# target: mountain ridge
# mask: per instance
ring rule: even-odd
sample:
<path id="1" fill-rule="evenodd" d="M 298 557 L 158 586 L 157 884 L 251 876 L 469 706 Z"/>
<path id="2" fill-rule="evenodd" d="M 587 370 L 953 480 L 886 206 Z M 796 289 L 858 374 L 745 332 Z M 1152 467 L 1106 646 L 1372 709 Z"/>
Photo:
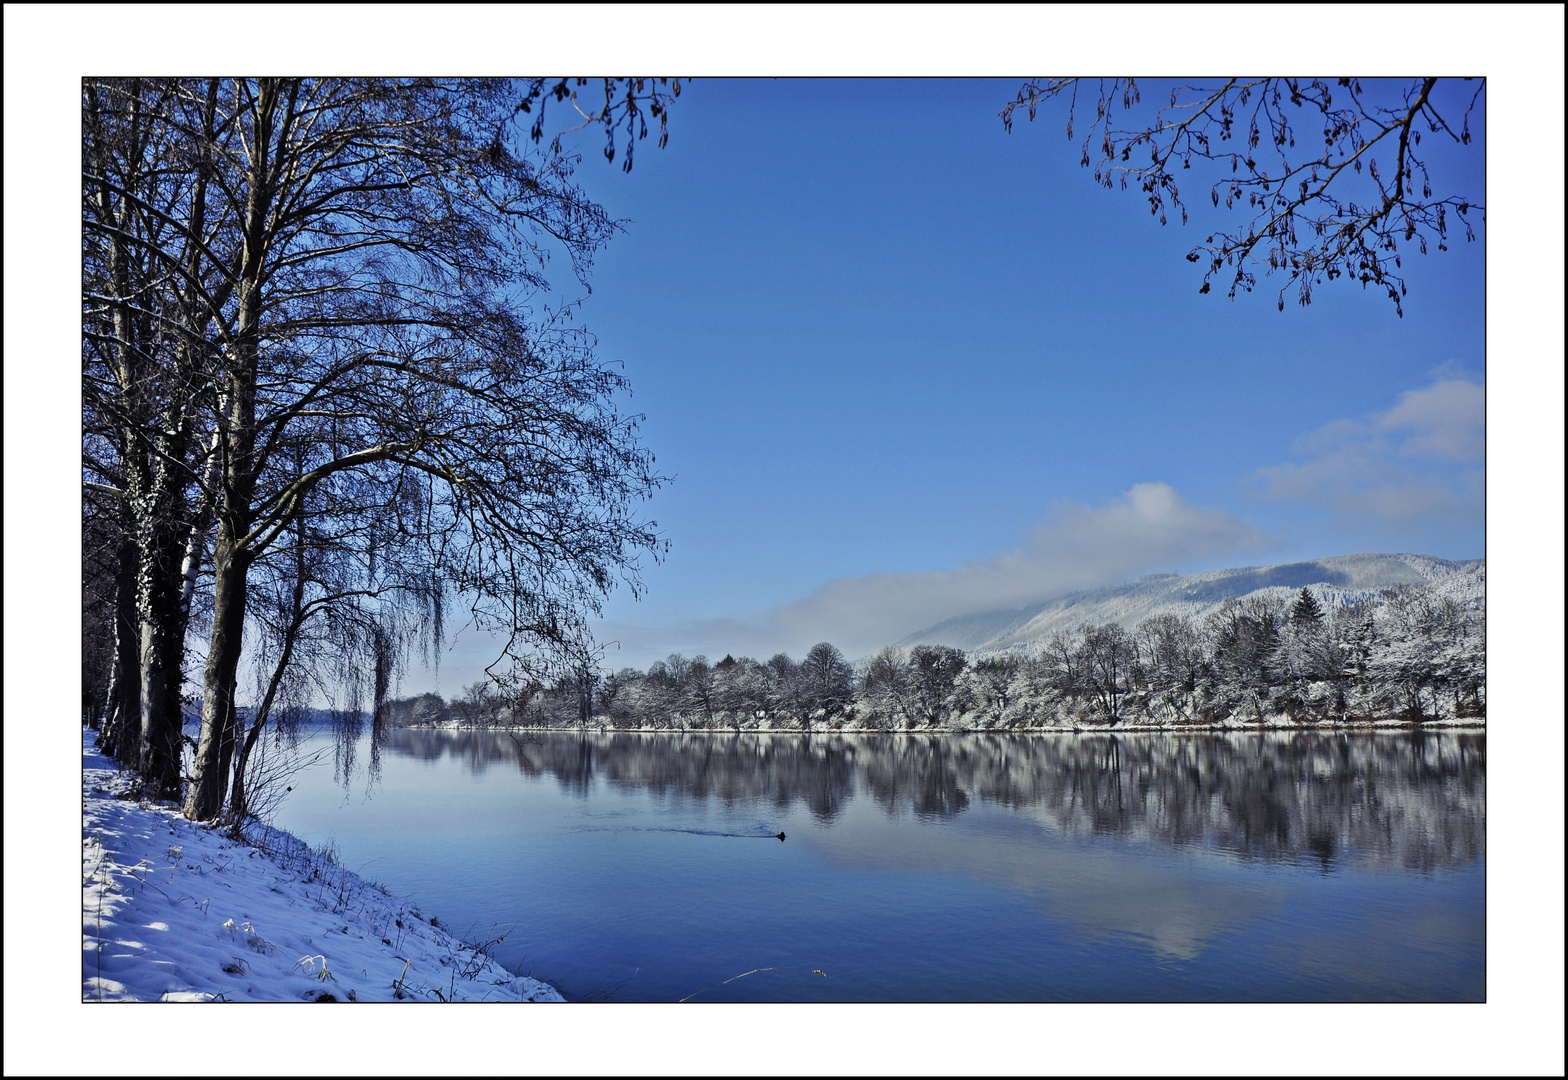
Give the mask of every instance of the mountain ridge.
<path id="1" fill-rule="evenodd" d="M 949 644 L 977 656 L 1027 651 L 1046 641 L 1058 630 L 1071 630 L 1084 623 L 1119 622 L 1130 630 L 1146 618 L 1169 612 L 1199 619 L 1228 599 L 1239 599 L 1261 593 L 1287 597 L 1306 587 L 1328 608 L 1354 603 L 1379 602 L 1383 591 L 1400 585 L 1428 585 L 1466 604 L 1485 598 L 1485 559 L 1451 560 L 1409 553 L 1387 554 L 1369 553 L 1337 556 L 1268 566 L 1248 566 L 1186 575 L 1150 573 L 1131 583 L 1081 590 L 1025 606 L 953 617 L 911 634 L 896 643 L 902 649 L 921 644 Z"/>

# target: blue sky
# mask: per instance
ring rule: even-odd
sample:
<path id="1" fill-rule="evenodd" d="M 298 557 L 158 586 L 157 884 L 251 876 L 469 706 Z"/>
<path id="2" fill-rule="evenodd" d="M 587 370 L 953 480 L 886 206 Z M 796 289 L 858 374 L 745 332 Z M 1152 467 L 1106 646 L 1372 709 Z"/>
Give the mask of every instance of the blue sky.
<path id="1" fill-rule="evenodd" d="M 1080 165 L 1060 108 L 1005 132 L 996 114 L 1018 89 L 1017 80 L 703 80 L 688 83 L 671 113 L 669 146 L 642 145 L 630 175 L 604 163 L 596 139 L 584 139 L 583 186 L 627 225 L 594 266 L 582 320 L 599 336 L 601 356 L 624 362 L 648 444 L 673 482 L 646 507 L 672 545 L 667 562 L 647 568 L 642 602 L 621 591 L 608 604 L 600 637 L 620 641 L 606 662 L 641 665 L 668 652 L 798 652 L 825 637 L 855 656 L 954 613 L 1026 603 L 1053 592 L 1158 570 L 1192 570 L 1366 551 L 1408 551 L 1462 559 L 1485 555 L 1480 482 L 1484 354 L 1484 239 L 1406 260 L 1410 290 L 1402 320 L 1383 296 L 1341 283 L 1319 289 L 1313 306 L 1276 309 L 1276 284 L 1235 300 L 1199 295 L 1200 273 L 1183 258 L 1204 224 L 1158 226 L 1138 192 L 1104 191 Z M 1434 153 L 1434 181 L 1484 201 L 1484 123 L 1471 122 L 1482 138 L 1462 153 Z M 1189 202 L 1207 204 L 1206 184 L 1189 183 Z"/>

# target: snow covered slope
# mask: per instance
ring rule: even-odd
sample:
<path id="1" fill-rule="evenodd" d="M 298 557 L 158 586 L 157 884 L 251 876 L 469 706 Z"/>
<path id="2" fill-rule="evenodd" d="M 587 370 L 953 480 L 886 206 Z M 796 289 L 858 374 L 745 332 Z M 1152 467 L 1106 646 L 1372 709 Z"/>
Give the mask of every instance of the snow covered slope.
<path id="1" fill-rule="evenodd" d="M 1485 590 L 1485 560 L 1456 562 L 1415 554 L 1358 554 L 1264 567 L 1246 567 L 1189 575 L 1151 574 L 1134 583 L 1079 592 L 1021 609 L 964 616 L 948 620 L 911 635 L 896 644 L 904 648 L 923 643 L 953 645 L 979 656 L 1010 651 L 1025 651 L 1045 641 L 1058 630 L 1072 630 L 1084 623 L 1118 622 L 1130 629 L 1146 618 L 1166 612 L 1200 618 L 1227 600 L 1262 593 L 1288 597 L 1307 586 L 1329 607 L 1358 602 L 1377 602 L 1383 590 L 1399 585 L 1429 585 L 1463 603 L 1481 600 Z"/>
<path id="2" fill-rule="evenodd" d="M 185 820 L 175 808 L 142 804 L 124 797 L 128 786 L 111 761 L 92 750 L 91 732 L 85 732 L 83 769 L 82 914 L 83 1000 L 312 1002 L 425 1001 L 562 1001 L 550 985 L 514 974 L 438 925 L 438 919 L 368 883 L 288 834 L 270 832 L 267 853 Z M 481 940 L 487 933 L 478 927 L 468 935 Z"/>

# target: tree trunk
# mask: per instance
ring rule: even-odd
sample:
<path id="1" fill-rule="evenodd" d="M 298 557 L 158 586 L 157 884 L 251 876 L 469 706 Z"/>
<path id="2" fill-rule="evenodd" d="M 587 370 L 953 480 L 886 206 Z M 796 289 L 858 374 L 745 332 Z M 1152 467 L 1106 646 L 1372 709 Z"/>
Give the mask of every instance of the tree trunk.
<path id="1" fill-rule="evenodd" d="M 127 536 L 120 544 L 117 556 L 115 619 L 115 640 L 104 723 L 99 747 L 125 767 L 139 766 L 141 716 L 138 623 L 136 612 L 136 583 L 137 549 L 135 542 Z"/>
<path id="2" fill-rule="evenodd" d="M 200 384 L 201 341 L 211 317 L 199 314 L 193 283 L 200 269 L 196 244 L 190 243 L 186 263 L 190 279 L 181 289 L 181 320 L 187 332 L 174 352 L 174 369 L 183 376 L 161 409 L 154 430 L 149 489 L 137 531 L 142 547 L 137 591 L 141 617 L 142 771 L 147 784 L 163 798 L 179 798 L 182 753 L 184 663 L 190 592 L 198 568 L 203 521 L 192 521 L 186 490 L 191 475 L 186 463 L 191 444 L 192 388 Z M 192 197 L 191 232 L 199 237 L 204 228 L 206 171 L 202 165 Z"/>
<path id="3" fill-rule="evenodd" d="M 145 253 L 140 261 L 126 238 L 141 235 L 133 198 L 115 195 L 107 182 L 97 190 L 98 218 L 116 229 L 106 252 L 114 345 L 111 364 L 122 406 L 121 454 L 125 472 L 125 514 L 135 556 L 128 583 L 124 582 L 126 551 L 121 549 L 121 593 L 117 600 L 115 723 L 112 739 L 118 759 L 137 767 L 149 792 L 163 798 L 179 796 L 181 753 L 181 697 L 186 619 L 179 579 L 188 479 L 184 463 L 190 436 L 189 398 L 200 381 L 194 375 L 193 352 L 206 320 L 198 320 L 170 361 L 162 331 L 154 332 L 151 305 L 131 300 L 154 290 L 155 273 Z M 138 83 L 129 85 L 130 121 L 122 136 L 127 189 L 138 189 L 156 121 L 144 118 Z M 105 177 L 113 175 L 114 147 L 95 137 L 87 156 Z M 96 90 L 88 85 L 88 130 L 99 133 L 101 117 Z M 195 233 L 201 233 L 204 176 L 194 193 Z M 190 331 L 193 305 L 187 295 L 185 323 Z M 127 597 L 133 605 L 129 626 L 124 614 Z"/>
<path id="4" fill-rule="evenodd" d="M 232 792 L 229 811 L 230 819 L 236 828 L 242 824 L 249 812 L 245 775 L 251 753 L 270 715 L 290 663 L 298 636 L 308 616 L 304 602 L 306 583 L 305 545 L 306 541 L 305 519 L 302 506 L 295 519 L 295 556 L 291 614 L 278 659 L 262 701 L 256 711 L 233 769 Z M 231 732 L 237 737 L 237 724 L 230 724 Z"/>
<path id="5" fill-rule="evenodd" d="M 230 776 L 235 751 L 238 740 L 238 730 L 237 707 L 235 696 L 231 694 L 228 703 L 228 715 L 223 726 L 219 750 L 219 769 L 226 776 Z"/>
<path id="6" fill-rule="evenodd" d="M 165 631 L 155 619 L 141 622 L 139 658 L 141 679 L 140 770 L 147 790 L 158 798 L 177 798 L 179 793 L 182 726 L 179 707 L 180 672 L 177 664 L 171 665 Z"/>
<path id="7" fill-rule="evenodd" d="M 146 692 L 140 630 L 144 613 L 142 571 L 145 564 L 147 517 L 152 498 L 152 474 L 138 424 L 145 416 L 146 360 L 149 334 L 131 306 L 133 261 L 119 236 L 108 247 L 109 290 L 114 298 L 111 323 L 114 342 L 112 368 L 125 409 L 119 439 L 124 473 L 124 514 L 129 535 L 120 548 L 117 586 L 115 688 L 111 697 L 113 753 L 121 763 L 144 772 L 148 761 L 146 733 Z M 97 191 L 100 217 L 128 235 L 134 232 L 129 204 L 116 205 L 107 185 Z M 109 174 L 107 148 L 95 140 L 93 150 L 105 175 Z M 129 139 L 135 146 L 138 134 L 134 104 Z M 92 119 L 96 121 L 97 97 L 89 90 Z M 132 102 L 137 100 L 136 84 L 132 82 Z"/>
<path id="8" fill-rule="evenodd" d="M 248 794 L 245 776 L 251 754 L 262 732 L 267 716 L 261 715 L 252 723 L 247 733 L 233 770 L 233 779 L 229 804 L 229 819 L 236 826 L 241 825 L 249 813 Z"/>
<path id="9" fill-rule="evenodd" d="M 139 558 L 137 585 L 138 614 L 140 622 L 141 719 L 141 771 L 148 787 L 160 798 L 178 798 L 180 781 L 185 620 L 181 604 L 182 594 L 181 559 L 183 552 L 178 522 L 184 503 L 177 478 L 166 464 L 156 471 L 153 490 L 138 522 Z M 168 455 L 182 452 L 178 437 L 159 448 Z"/>
<path id="10" fill-rule="evenodd" d="M 247 565 L 245 553 L 235 551 L 235 539 L 226 518 L 220 521 L 214 559 L 214 598 L 213 625 L 204 677 L 200 737 L 184 807 L 185 817 L 201 821 L 214 820 L 222 812 L 227 783 L 227 759 L 233 751 L 234 701 L 245 614 Z"/>
<path id="11" fill-rule="evenodd" d="M 235 738 L 235 693 L 245 617 L 247 578 L 252 553 L 244 547 L 251 520 L 251 501 L 255 491 L 256 389 L 266 225 L 272 202 L 271 126 L 278 101 L 276 84 L 262 79 L 255 105 L 243 231 L 244 242 L 235 294 L 237 308 L 228 385 L 223 389 L 227 416 L 217 534 L 213 550 L 214 590 L 213 625 L 205 671 L 200 736 L 183 814 L 192 820 L 212 821 L 222 814 Z"/>

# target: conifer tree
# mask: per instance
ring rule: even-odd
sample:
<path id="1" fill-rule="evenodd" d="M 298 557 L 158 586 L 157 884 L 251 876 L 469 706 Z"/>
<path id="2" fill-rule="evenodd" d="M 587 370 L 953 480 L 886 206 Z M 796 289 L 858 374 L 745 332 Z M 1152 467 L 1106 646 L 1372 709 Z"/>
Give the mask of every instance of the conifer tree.
<path id="1" fill-rule="evenodd" d="M 1304 586 L 1293 605 L 1291 611 L 1291 621 L 1299 627 L 1310 625 L 1321 625 L 1323 618 L 1323 610 L 1308 588 Z"/>

